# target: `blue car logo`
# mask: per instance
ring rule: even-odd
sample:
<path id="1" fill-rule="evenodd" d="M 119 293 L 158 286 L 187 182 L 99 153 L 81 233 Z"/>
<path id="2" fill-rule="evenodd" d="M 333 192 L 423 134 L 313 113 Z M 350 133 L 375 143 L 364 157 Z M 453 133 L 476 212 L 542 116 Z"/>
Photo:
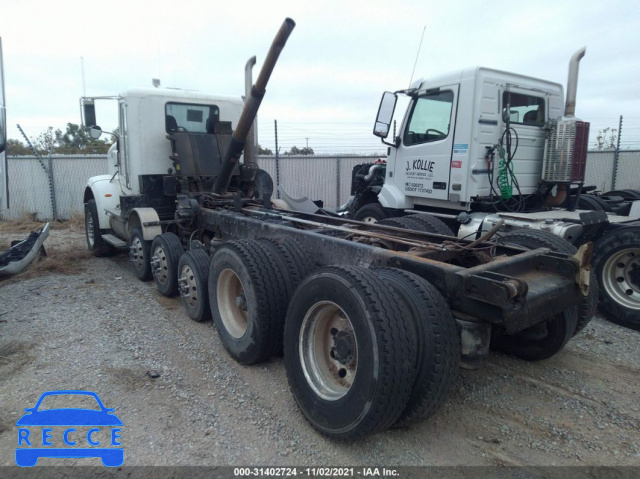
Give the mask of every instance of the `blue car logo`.
<path id="1" fill-rule="evenodd" d="M 121 466 L 125 460 L 121 443 L 121 430 L 122 422 L 114 413 L 114 409 L 105 407 L 96 392 L 76 390 L 57 390 L 43 393 L 34 407 L 25 409 L 26 414 L 17 421 L 18 431 L 18 446 L 15 451 L 16 465 L 21 466 L 35 466 L 39 457 L 58 458 L 77 458 L 100 457 L 104 466 L 114 467 Z M 57 405 L 73 404 L 79 402 L 92 408 L 64 407 L 44 408 L 43 401 Z"/>

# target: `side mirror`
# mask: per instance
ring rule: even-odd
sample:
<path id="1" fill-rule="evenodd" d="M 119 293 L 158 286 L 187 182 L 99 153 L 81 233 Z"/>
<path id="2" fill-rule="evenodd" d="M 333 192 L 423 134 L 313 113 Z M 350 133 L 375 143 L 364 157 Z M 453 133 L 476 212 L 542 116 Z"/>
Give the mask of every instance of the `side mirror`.
<path id="1" fill-rule="evenodd" d="M 376 120 L 374 127 L 373 134 L 383 139 L 388 136 L 396 104 L 397 98 L 395 94 L 391 92 L 384 92 L 380 103 Z"/>
<path id="2" fill-rule="evenodd" d="M 89 130 L 89 134 L 92 139 L 98 139 L 101 135 L 103 131 L 102 130 L 99 126 L 95 125 L 91 126 Z"/>
<path id="3" fill-rule="evenodd" d="M 97 122 L 96 117 L 95 104 L 93 99 L 87 98 L 82 98 L 81 101 L 82 105 L 83 121 L 83 125 L 88 128 L 95 126 Z"/>

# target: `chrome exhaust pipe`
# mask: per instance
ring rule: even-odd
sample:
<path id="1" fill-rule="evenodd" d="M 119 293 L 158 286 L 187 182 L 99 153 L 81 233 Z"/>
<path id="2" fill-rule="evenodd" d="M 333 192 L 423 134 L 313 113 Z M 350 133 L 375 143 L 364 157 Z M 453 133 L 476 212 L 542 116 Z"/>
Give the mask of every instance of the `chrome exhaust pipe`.
<path id="1" fill-rule="evenodd" d="M 569 67 L 565 108 L 565 112 L 564 113 L 565 117 L 571 117 L 575 116 L 578 77 L 579 65 L 580 60 L 583 58 L 586 52 L 586 47 L 583 47 L 574 53 L 570 60 Z"/>

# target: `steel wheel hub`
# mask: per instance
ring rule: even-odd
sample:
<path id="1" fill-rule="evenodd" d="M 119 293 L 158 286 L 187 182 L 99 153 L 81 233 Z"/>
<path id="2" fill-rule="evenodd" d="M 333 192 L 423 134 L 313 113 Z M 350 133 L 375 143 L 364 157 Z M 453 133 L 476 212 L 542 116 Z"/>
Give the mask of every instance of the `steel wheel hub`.
<path id="1" fill-rule="evenodd" d="M 233 270 L 227 268 L 221 271 L 218 277 L 216 293 L 217 295 L 218 309 L 224 326 L 228 333 L 234 338 L 239 339 L 245 334 L 248 326 L 248 307 L 244 288 L 240 279 Z"/>
<path id="2" fill-rule="evenodd" d="M 619 304 L 627 308 L 640 310 L 640 248 L 628 248 L 615 253 L 608 259 L 603 268 L 603 284 L 611 297 Z"/>
<path id="3" fill-rule="evenodd" d="M 199 292 L 197 288 L 197 284 L 195 278 L 195 274 L 189 265 L 185 265 L 182 269 L 178 284 L 179 292 L 182 298 L 184 298 L 189 307 L 193 309 L 197 307 Z"/>
<path id="4" fill-rule="evenodd" d="M 136 236 L 133 240 L 130 249 L 130 259 L 136 269 L 141 270 L 144 268 L 144 263 L 143 244 L 139 237 Z"/>
<path id="5" fill-rule="evenodd" d="M 94 235 L 94 226 L 93 219 L 91 214 L 87 215 L 86 225 L 87 239 L 90 246 L 93 247 L 95 242 Z"/>
<path id="6" fill-rule="evenodd" d="M 335 401 L 346 395 L 353 383 L 357 370 L 357 343 L 352 324 L 345 312 L 336 304 L 330 301 L 322 301 L 313 305 L 308 311 L 303 320 L 300 332 L 299 351 L 304 375 L 309 385 L 317 395 L 326 400 Z"/>
<path id="7" fill-rule="evenodd" d="M 157 281 L 162 284 L 166 284 L 168 280 L 168 262 L 164 250 L 162 246 L 157 246 L 154 251 L 154 253 L 150 261 L 151 265 L 152 272 Z"/>

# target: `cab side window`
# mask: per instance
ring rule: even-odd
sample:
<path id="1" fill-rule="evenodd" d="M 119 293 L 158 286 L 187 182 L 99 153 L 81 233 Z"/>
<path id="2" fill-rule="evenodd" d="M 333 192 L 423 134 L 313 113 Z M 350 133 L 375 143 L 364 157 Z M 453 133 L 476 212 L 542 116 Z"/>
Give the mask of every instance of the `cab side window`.
<path id="1" fill-rule="evenodd" d="M 510 123 L 538 126 L 542 127 L 545 122 L 545 102 L 544 98 L 505 91 L 502 96 L 503 112 L 503 118 L 506 122 L 507 110 L 507 104 L 509 108 L 509 119 Z"/>
<path id="2" fill-rule="evenodd" d="M 169 102 L 165 105 L 165 111 L 166 129 L 167 133 L 178 131 L 186 131 L 194 133 L 212 133 L 214 124 L 220 121 L 220 113 L 219 108 L 215 105 L 204 105 Z"/>
<path id="3" fill-rule="evenodd" d="M 405 131 L 403 141 L 405 145 L 409 146 L 417 144 L 438 141 L 446 138 L 449 133 L 451 121 L 451 116 L 454 97 L 453 91 L 449 90 L 445 90 L 420 96 L 414 103 L 408 125 Z"/>

